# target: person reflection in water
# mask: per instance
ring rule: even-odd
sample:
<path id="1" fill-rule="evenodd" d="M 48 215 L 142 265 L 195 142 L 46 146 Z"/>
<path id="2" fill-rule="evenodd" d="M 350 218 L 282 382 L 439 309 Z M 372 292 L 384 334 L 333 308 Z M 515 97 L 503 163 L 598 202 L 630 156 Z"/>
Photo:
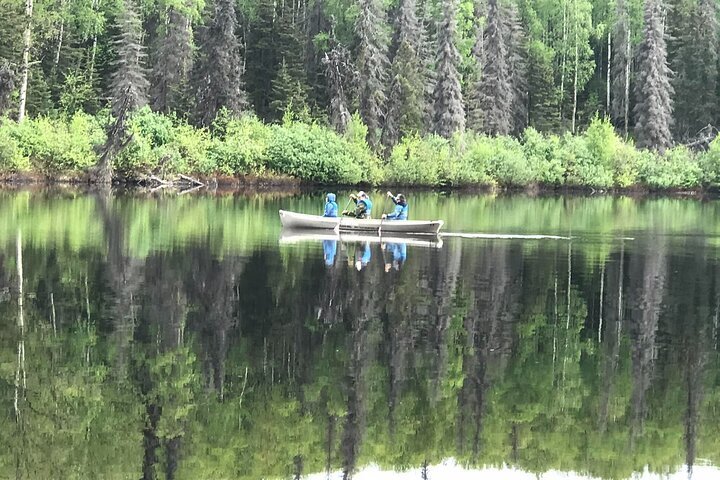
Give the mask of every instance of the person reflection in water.
<path id="1" fill-rule="evenodd" d="M 405 263 L 407 255 L 407 244 L 403 243 L 388 243 L 383 247 L 387 255 L 385 262 L 385 272 L 388 272 L 392 269 L 399 271 Z"/>
<path id="2" fill-rule="evenodd" d="M 371 247 L 369 242 L 366 242 L 361 245 L 361 247 L 356 249 L 355 256 L 355 266 L 358 271 L 360 271 L 367 266 L 371 259 Z"/>
<path id="3" fill-rule="evenodd" d="M 337 251 L 337 240 L 323 240 L 323 249 L 325 265 L 329 267 L 333 266 L 335 259 Z"/>

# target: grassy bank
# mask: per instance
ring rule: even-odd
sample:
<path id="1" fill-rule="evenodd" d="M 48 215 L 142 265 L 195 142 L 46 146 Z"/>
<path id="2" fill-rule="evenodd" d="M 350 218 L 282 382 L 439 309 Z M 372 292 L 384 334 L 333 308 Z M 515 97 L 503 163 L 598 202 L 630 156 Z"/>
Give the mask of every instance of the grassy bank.
<path id="1" fill-rule="evenodd" d="M 432 135 L 405 137 L 384 160 L 373 154 L 365 142 L 367 129 L 356 116 L 342 136 L 323 126 L 288 120 L 276 125 L 268 125 L 252 117 L 237 119 L 219 117 L 212 130 L 198 129 L 179 119 L 142 110 L 130 120 L 131 141 L 115 161 L 116 174 L 128 181 L 136 181 L 150 174 L 161 176 L 179 174 L 206 177 L 252 179 L 271 182 L 275 179 L 289 178 L 316 184 L 391 184 L 415 186 L 586 187 L 609 189 L 624 188 L 700 190 L 714 187 L 720 183 L 720 142 L 715 141 L 707 152 L 695 153 L 680 145 L 662 155 L 637 148 L 618 137 L 609 123 L 597 119 L 580 135 L 543 135 L 531 128 L 519 139 L 507 137 L 494 138 L 468 131 L 449 140 Z M 30 119 L 20 124 L 7 120 L 0 121 L 0 175 L 6 178 L 78 179 L 97 162 L 99 150 L 105 139 L 104 128 L 110 118 L 78 113 L 71 117 Z"/>

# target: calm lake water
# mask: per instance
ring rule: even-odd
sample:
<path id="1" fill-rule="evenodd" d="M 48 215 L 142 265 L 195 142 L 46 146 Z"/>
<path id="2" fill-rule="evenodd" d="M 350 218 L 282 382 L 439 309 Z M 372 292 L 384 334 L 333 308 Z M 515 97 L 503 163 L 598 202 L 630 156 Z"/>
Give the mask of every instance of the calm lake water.
<path id="1" fill-rule="evenodd" d="M 278 208 L 316 214 L 322 210 L 323 193 L 231 195 L 116 195 L 5 191 L 0 196 L 0 478 L 49 479 L 160 479 L 363 478 L 367 479 L 476 478 L 667 478 L 720 478 L 720 384 L 720 202 L 665 198 L 480 196 L 409 193 L 412 219 L 445 219 L 444 232 L 498 234 L 508 238 L 464 238 L 452 235 L 423 242 L 372 242 L 349 238 L 309 238 L 280 231 Z M 376 213 L 384 206 L 380 192 L 375 192 Z"/>

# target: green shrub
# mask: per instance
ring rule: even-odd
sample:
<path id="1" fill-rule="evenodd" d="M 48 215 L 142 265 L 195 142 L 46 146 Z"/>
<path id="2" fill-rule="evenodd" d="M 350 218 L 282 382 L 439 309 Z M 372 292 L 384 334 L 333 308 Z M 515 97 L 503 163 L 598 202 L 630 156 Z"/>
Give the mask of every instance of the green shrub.
<path id="1" fill-rule="evenodd" d="M 705 152 L 700 156 L 699 163 L 703 173 L 702 182 L 707 185 L 717 187 L 720 183 L 720 137 L 716 137 L 711 143 L 707 152 Z"/>
<path id="2" fill-rule="evenodd" d="M 207 174 L 215 172 L 216 166 L 212 157 L 207 154 L 210 147 L 210 137 L 206 130 L 196 129 L 173 117 L 153 112 L 147 107 L 134 113 L 127 124 L 132 139 L 127 146 L 115 159 L 115 168 L 127 176 L 132 177 L 138 174 L 149 172 L 166 173 L 200 173 Z"/>
<path id="3" fill-rule="evenodd" d="M 444 183 L 457 186 L 477 184 L 484 185 L 489 185 L 494 183 L 487 173 L 489 157 L 487 149 L 487 137 L 470 132 L 454 136 L 451 142 L 451 150 L 448 158 L 444 163 L 445 167 L 442 173 Z"/>
<path id="4" fill-rule="evenodd" d="M 392 151 L 386 167 L 386 180 L 391 183 L 407 185 L 415 185 L 436 186 L 441 184 L 442 178 L 441 164 L 447 160 L 449 149 L 447 140 L 434 134 L 422 139 L 416 135 L 404 137 Z"/>
<path id="5" fill-rule="evenodd" d="M 357 112 L 352 116 L 345 133 L 344 138 L 347 143 L 348 155 L 361 166 L 363 173 L 363 179 L 360 181 L 375 184 L 382 182 L 384 178 L 384 172 L 377 156 L 371 150 L 366 140 L 368 130 Z"/>
<path id="6" fill-rule="evenodd" d="M 97 158 L 94 148 L 104 142 L 104 134 L 96 118 L 80 112 L 68 118 L 52 119 L 45 117 L 29 119 L 9 129 L 8 133 L 13 137 L 23 157 L 27 159 L 34 170 L 47 174 L 79 171 L 96 164 Z"/>
<path id="7" fill-rule="evenodd" d="M 500 137 L 492 138 L 486 137 L 489 147 L 488 151 L 489 155 L 487 163 L 488 167 L 488 175 L 495 180 L 498 184 L 506 186 L 525 186 L 538 182 L 541 177 L 532 164 L 528 160 L 519 141 L 510 137 Z"/>
<path id="8" fill-rule="evenodd" d="M 564 175 L 565 171 L 559 153 L 560 147 L 560 139 L 555 135 L 545 136 L 530 126 L 525 131 L 523 135 L 523 151 L 528 163 L 537 174 L 537 180 L 546 185 L 562 185 L 564 182 Z"/>
<path id="9" fill-rule="evenodd" d="M 208 153 L 217 167 L 217 171 L 226 175 L 245 174 L 263 174 L 267 168 L 267 151 L 272 134 L 271 129 L 253 116 L 246 116 L 239 119 L 231 119 L 224 124 L 222 134 L 212 139 L 211 145 Z"/>
<path id="10" fill-rule="evenodd" d="M 584 136 L 574 136 L 568 133 L 563 138 L 562 146 L 560 150 L 560 157 L 565 170 L 566 184 L 572 186 L 580 186 L 609 187 L 613 185 L 613 174 L 612 169 L 602 163 L 597 156 L 605 153 L 601 151 L 599 153 L 597 143 Z"/>
<path id="11" fill-rule="evenodd" d="M 309 181 L 321 183 L 336 183 L 355 184 L 361 182 L 366 174 L 358 161 L 350 156 L 348 142 L 330 130 L 316 125 L 310 125 L 302 123 L 292 123 L 288 124 L 271 126 L 271 136 L 267 151 L 269 168 L 278 173 L 292 176 Z"/>
<path id="12" fill-rule="evenodd" d="M 18 142 L 13 134 L 12 130 L 18 125 L 14 122 L 0 119 L 0 172 L 4 173 L 25 171 L 30 169 L 30 163 L 27 157 L 23 155 Z"/>
<path id="13" fill-rule="evenodd" d="M 675 188 L 692 188 L 700 186 L 704 176 L 699 163 L 690 150 L 683 146 L 679 146 L 666 151 L 665 155 L 649 154 L 643 155 L 640 167 L 640 180 L 646 185 L 652 188 L 666 189 Z"/>

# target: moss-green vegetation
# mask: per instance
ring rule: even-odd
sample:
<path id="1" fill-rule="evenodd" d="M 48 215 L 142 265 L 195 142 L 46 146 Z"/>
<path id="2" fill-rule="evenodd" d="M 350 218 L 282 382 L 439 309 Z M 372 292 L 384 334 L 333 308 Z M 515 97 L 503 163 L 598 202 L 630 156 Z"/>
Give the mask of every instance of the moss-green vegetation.
<path id="1" fill-rule="evenodd" d="M 195 128 L 183 120 L 142 109 L 130 121 L 131 141 L 115 161 L 115 169 L 122 178 L 134 180 L 151 173 L 161 175 L 183 174 L 206 176 L 288 176 L 316 184 L 396 184 L 422 186 L 528 186 L 565 187 L 675 189 L 705 189 L 720 184 L 720 143 L 714 141 L 707 152 L 695 153 L 680 145 L 661 154 L 639 149 L 619 138 L 608 122 L 597 119 L 580 135 L 545 135 L 529 127 L 520 140 L 509 137 L 492 137 L 472 132 L 457 135 L 449 140 L 435 135 L 405 137 L 383 160 L 374 155 L 365 140 L 367 129 L 357 115 L 353 117 L 347 132 L 341 136 L 325 126 L 292 120 L 288 114 L 281 124 L 266 124 L 251 115 L 237 119 L 221 114 L 211 130 Z M 0 122 L 0 173 L 43 174 L 51 177 L 80 175 L 96 163 L 104 138 L 103 128 L 108 118 L 78 113 L 70 117 L 52 118 L 40 117 L 19 124 L 9 121 Z"/>

